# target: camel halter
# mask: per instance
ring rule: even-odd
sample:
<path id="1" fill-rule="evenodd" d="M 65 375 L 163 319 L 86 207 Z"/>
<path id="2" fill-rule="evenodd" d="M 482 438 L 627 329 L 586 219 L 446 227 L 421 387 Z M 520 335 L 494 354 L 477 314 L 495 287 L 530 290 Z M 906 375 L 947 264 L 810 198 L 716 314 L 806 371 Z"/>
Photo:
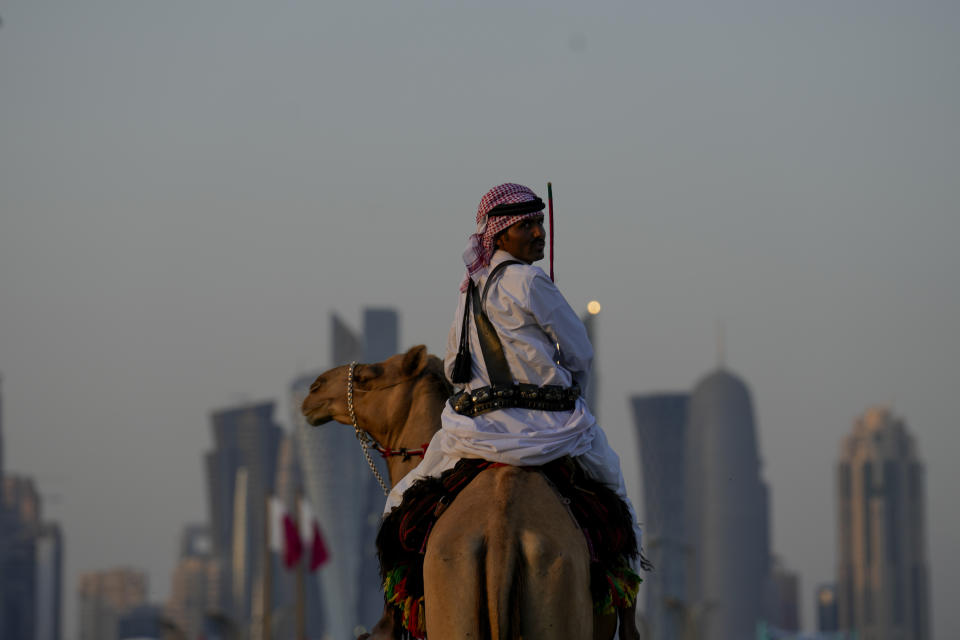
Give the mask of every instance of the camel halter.
<path id="1" fill-rule="evenodd" d="M 355 430 L 355 434 L 362 447 L 363 453 L 368 465 L 383 491 L 385 495 L 389 495 L 389 489 L 375 465 L 367 449 L 372 446 L 384 458 L 401 456 L 406 460 L 413 456 L 424 457 L 429 443 L 424 444 L 418 449 L 409 449 L 402 447 L 396 450 L 382 447 L 366 430 L 362 430 L 359 426 L 355 412 L 353 400 L 354 386 L 354 372 L 357 362 L 353 360 L 348 367 L 347 378 L 347 406 L 350 419 Z"/>

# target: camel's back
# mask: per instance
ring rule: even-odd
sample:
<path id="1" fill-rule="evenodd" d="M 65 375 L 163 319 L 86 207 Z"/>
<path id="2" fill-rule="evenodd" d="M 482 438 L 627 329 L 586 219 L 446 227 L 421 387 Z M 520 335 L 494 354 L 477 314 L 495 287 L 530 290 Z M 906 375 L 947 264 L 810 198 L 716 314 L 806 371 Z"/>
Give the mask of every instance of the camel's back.
<path id="1" fill-rule="evenodd" d="M 428 550 L 434 545 L 440 547 L 452 540 L 458 543 L 466 539 L 491 541 L 512 538 L 549 546 L 552 542 L 567 551 L 586 551 L 586 545 L 572 516 L 542 474 L 534 470 L 510 466 L 500 466 L 484 470 L 461 492 L 437 522 L 429 538 Z"/>
<path id="2" fill-rule="evenodd" d="M 480 473 L 457 497 L 436 523 L 428 541 L 424 566 L 428 635 L 435 637 L 429 626 L 444 624 L 431 609 L 431 596 L 459 600 L 462 604 L 482 602 L 477 618 L 481 637 L 506 638 L 521 635 L 526 638 L 590 638 L 592 634 L 592 603 L 589 591 L 590 567 L 587 545 L 572 516 L 542 474 L 534 470 L 504 466 L 490 468 Z M 467 637 L 447 634 L 464 633 L 464 628 L 442 630 L 440 637 Z M 484 625 L 488 625 L 490 633 L 483 633 Z"/>

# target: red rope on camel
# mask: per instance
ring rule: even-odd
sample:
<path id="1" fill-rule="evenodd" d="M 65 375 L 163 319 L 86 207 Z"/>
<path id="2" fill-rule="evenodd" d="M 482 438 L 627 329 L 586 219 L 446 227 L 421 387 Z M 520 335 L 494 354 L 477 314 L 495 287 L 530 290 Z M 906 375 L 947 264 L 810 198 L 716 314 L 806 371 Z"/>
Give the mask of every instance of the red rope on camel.
<path id="1" fill-rule="evenodd" d="M 424 457 L 428 447 L 429 443 L 423 443 L 419 449 L 410 449 L 403 447 L 396 449 L 387 448 L 375 443 L 374 447 L 384 459 L 391 457 L 401 456 L 406 460 L 413 456 Z"/>

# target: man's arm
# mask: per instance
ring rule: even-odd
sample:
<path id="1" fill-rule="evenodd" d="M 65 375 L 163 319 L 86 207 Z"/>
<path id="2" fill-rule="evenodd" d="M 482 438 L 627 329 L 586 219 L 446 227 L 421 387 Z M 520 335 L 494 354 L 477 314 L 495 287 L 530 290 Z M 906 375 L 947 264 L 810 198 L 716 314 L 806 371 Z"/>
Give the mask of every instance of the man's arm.
<path id="1" fill-rule="evenodd" d="M 594 352 L 583 323 L 551 280 L 539 269 L 530 283 L 529 297 L 531 313 L 553 342 L 560 345 L 561 363 L 571 374 L 574 380 L 582 389 L 586 389 Z"/>

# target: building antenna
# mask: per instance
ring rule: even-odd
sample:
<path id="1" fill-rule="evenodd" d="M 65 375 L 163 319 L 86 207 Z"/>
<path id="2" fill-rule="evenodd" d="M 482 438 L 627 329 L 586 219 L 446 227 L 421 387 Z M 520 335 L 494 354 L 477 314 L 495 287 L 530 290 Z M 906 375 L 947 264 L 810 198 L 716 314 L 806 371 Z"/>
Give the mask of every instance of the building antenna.
<path id="1" fill-rule="evenodd" d="M 726 363 L 725 338 L 725 330 L 723 320 L 718 319 L 716 324 L 717 334 L 717 364 L 720 369 L 724 368 Z"/>

